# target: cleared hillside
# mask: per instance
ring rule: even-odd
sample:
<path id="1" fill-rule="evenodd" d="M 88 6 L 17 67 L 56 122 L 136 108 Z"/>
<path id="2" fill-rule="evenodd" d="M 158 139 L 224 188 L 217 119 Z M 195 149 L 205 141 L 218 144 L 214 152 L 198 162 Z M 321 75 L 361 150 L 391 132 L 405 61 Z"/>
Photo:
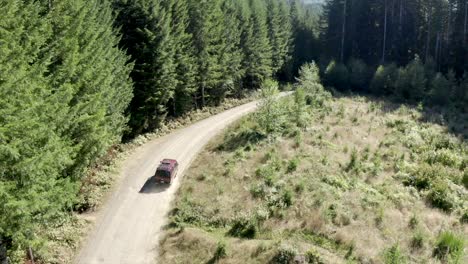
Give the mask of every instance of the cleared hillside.
<path id="1" fill-rule="evenodd" d="M 465 264 L 468 259 L 463 253 L 465 240 L 468 236 L 467 219 L 468 198 L 467 183 L 468 145 L 463 134 L 447 133 L 447 127 L 455 128 L 462 133 L 466 116 L 452 116 L 448 119 L 412 107 L 358 97 L 336 97 L 321 106 L 305 106 L 304 126 L 297 125 L 294 113 L 301 101 L 296 97 L 279 102 L 281 109 L 288 109 L 274 120 L 280 126 L 274 136 L 265 136 L 263 125 L 259 125 L 259 113 L 246 117 L 216 139 L 200 154 L 186 174 L 178 192 L 165 238 L 161 241 L 160 260 L 164 263 L 288 263 L 295 257 L 303 257 L 311 263 L 343 263 L 352 262 L 375 263 L 435 263 L 451 261 Z"/>

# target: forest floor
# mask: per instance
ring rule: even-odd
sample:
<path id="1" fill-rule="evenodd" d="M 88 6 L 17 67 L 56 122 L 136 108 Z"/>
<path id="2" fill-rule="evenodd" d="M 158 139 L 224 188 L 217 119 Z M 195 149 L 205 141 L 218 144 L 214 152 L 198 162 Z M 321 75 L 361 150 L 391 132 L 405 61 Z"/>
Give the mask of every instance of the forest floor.
<path id="1" fill-rule="evenodd" d="M 310 263 L 443 263 L 467 263 L 466 242 L 468 235 L 468 149 L 467 116 L 456 116 L 448 121 L 441 115 L 424 112 L 412 107 L 358 97 L 333 98 L 326 110 L 313 110 L 306 129 L 287 129 L 275 140 L 265 138 L 255 132 L 258 125 L 253 114 L 244 118 L 210 142 L 188 169 L 177 193 L 165 235 L 160 242 L 159 257 L 160 263 L 290 263 L 295 258 L 304 259 Z"/>

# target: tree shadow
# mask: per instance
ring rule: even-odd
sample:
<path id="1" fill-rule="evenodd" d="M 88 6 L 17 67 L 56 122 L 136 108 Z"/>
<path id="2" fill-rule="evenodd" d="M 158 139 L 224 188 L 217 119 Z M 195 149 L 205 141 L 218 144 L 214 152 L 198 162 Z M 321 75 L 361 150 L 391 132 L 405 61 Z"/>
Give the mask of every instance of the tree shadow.
<path id="1" fill-rule="evenodd" d="M 170 186 L 170 184 L 162 183 L 161 183 L 157 181 L 155 176 L 150 176 L 140 190 L 139 193 L 147 194 L 154 193 L 160 193 L 166 191 Z"/>
<path id="2" fill-rule="evenodd" d="M 228 135 L 222 143 L 217 146 L 216 151 L 226 151 L 230 152 L 235 150 L 243 146 L 247 146 L 251 143 L 253 145 L 267 138 L 265 135 L 254 129 L 249 128 L 241 131 L 242 132 L 235 133 Z"/>

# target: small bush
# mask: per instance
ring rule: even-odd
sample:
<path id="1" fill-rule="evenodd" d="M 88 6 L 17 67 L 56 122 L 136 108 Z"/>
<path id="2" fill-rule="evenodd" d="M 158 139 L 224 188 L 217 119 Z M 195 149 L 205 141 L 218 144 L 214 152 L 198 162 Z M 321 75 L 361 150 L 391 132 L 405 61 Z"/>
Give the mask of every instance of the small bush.
<path id="1" fill-rule="evenodd" d="M 370 79 L 371 75 L 368 67 L 362 60 L 356 59 L 351 59 L 348 65 L 349 73 L 349 78 L 350 84 L 352 89 L 357 90 L 364 90 L 364 91 L 368 90 L 368 86 Z"/>
<path id="2" fill-rule="evenodd" d="M 463 254 L 464 246 L 464 238 L 457 235 L 449 231 L 441 233 L 438 237 L 435 249 L 434 250 L 434 256 L 442 260 L 450 260 L 456 263 L 460 260 Z"/>
<path id="3" fill-rule="evenodd" d="M 295 159 L 292 159 L 288 162 L 287 171 L 289 173 L 296 171 L 299 164 L 299 160 L 300 161 L 298 158 L 293 158 Z"/>
<path id="4" fill-rule="evenodd" d="M 460 222 L 463 224 L 467 224 L 468 222 L 468 210 L 466 210 L 462 215 L 460 219 Z"/>
<path id="5" fill-rule="evenodd" d="M 427 197 L 431 204 L 433 206 L 448 212 L 452 211 L 454 209 L 455 205 L 450 196 L 450 192 L 448 187 L 447 184 L 441 181 L 437 181 L 431 189 Z"/>
<path id="6" fill-rule="evenodd" d="M 427 82 L 424 66 L 418 56 L 415 59 L 404 68 L 403 68 L 398 71 L 397 85 L 397 94 L 403 98 L 417 101 L 422 99 L 426 88 Z"/>
<path id="7" fill-rule="evenodd" d="M 283 192 L 282 197 L 282 201 L 286 207 L 288 207 L 292 205 L 293 203 L 293 193 L 288 189 L 287 189 Z"/>
<path id="8" fill-rule="evenodd" d="M 340 63 L 336 63 L 335 61 L 331 61 L 327 67 L 325 71 L 325 84 L 329 86 L 335 87 L 337 89 L 342 91 L 347 89 L 349 84 L 349 73 L 347 68 L 344 64 Z"/>
<path id="9" fill-rule="evenodd" d="M 399 245 L 397 244 L 395 244 L 384 252 L 384 260 L 385 264 L 402 264 L 407 262 L 405 257 L 400 250 Z"/>
<path id="10" fill-rule="evenodd" d="M 414 229 L 418 226 L 419 222 L 419 218 L 418 220 L 417 216 L 413 215 L 410 219 L 409 223 L 409 227 L 412 229 Z"/>
<path id="11" fill-rule="evenodd" d="M 258 231 L 256 219 L 252 218 L 244 217 L 238 217 L 233 223 L 231 228 L 228 232 L 229 235 L 234 237 L 245 238 L 254 239 Z"/>
<path id="12" fill-rule="evenodd" d="M 223 241 L 219 241 L 216 248 L 213 258 L 214 261 L 217 261 L 227 256 L 227 247 L 225 242 Z"/>
<path id="13" fill-rule="evenodd" d="M 346 170 L 347 172 L 352 171 L 359 171 L 359 166 L 360 168 L 358 157 L 357 158 L 358 153 L 356 149 L 353 149 L 350 158 L 350 160 L 347 166 L 346 165 Z"/>
<path id="14" fill-rule="evenodd" d="M 442 168 L 438 166 L 433 166 L 426 164 L 421 164 L 411 171 L 409 173 L 411 174 L 402 182 L 406 185 L 414 186 L 419 190 L 427 189 L 431 186 L 433 182 L 439 178 L 442 174 L 441 172 Z"/>
<path id="15" fill-rule="evenodd" d="M 420 249 L 424 247 L 424 243 L 425 237 L 421 232 L 417 232 L 417 233 L 413 235 L 411 242 L 411 247 L 414 249 Z"/>
<path id="16" fill-rule="evenodd" d="M 394 64 L 384 66 L 382 65 L 378 67 L 375 73 L 371 82 L 371 86 L 370 87 L 374 94 L 387 95 L 394 93 L 395 89 L 395 81 L 398 75 L 398 67 Z"/>
<path id="17" fill-rule="evenodd" d="M 305 185 L 304 181 L 301 181 L 295 185 L 294 189 L 296 193 L 302 193 L 305 189 Z"/>
<path id="18" fill-rule="evenodd" d="M 312 249 L 309 249 L 305 254 L 306 258 L 308 262 L 308 263 L 313 264 L 323 264 L 325 263 L 322 259 L 320 255 L 316 250 Z"/>
<path id="19" fill-rule="evenodd" d="M 273 264 L 291 264 L 294 259 L 294 258 L 297 254 L 297 250 L 291 246 L 289 245 L 282 245 L 274 256 L 270 263 Z"/>

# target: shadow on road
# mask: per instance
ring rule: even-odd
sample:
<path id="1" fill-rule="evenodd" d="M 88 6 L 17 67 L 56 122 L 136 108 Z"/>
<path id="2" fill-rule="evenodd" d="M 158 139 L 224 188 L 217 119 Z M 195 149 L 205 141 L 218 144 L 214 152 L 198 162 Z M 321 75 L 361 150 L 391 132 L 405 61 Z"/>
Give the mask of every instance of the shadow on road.
<path id="1" fill-rule="evenodd" d="M 156 181 L 156 179 L 153 175 L 151 178 L 150 176 L 140 190 L 139 193 L 144 193 L 148 194 L 153 193 L 158 193 L 166 191 L 169 187 L 171 185 L 162 183 Z"/>

